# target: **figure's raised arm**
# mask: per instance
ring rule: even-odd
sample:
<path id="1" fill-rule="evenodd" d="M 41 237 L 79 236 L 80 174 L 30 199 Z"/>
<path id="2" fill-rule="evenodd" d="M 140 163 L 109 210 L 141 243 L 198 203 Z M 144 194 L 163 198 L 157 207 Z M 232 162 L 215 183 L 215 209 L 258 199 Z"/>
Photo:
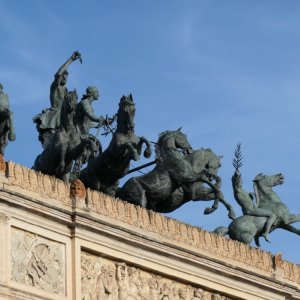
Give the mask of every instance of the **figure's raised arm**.
<path id="1" fill-rule="evenodd" d="M 79 59 L 82 64 L 81 54 L 77 51 L 74 51 L 70 58 L 59 68 L 56 74 L 60 76 L 63 75 L 63 74 L 67 69 L 70 64 L 74 61 L 78 59 Z"/>

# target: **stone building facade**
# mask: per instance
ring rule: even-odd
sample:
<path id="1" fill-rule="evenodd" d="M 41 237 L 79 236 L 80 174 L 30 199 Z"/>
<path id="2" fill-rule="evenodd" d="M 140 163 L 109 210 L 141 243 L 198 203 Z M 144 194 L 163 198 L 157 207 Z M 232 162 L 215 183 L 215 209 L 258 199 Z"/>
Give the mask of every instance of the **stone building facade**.
<path id="1" fill-rule="evenodd" d="M 280 254 L 275 255 L 214 234 L 153 212 L 110 197 L 101 193 L 85 189 L 80 181 L 76 181 L 70 186 L 57 179 L 34 171 L 12 162 L 0 164 L 1 171 L 0 180 L 0 300 L 17 299 L 112 300 L 220 300 L 249 299 L 289 300 L 300 299 L 300 266 L 283 260 Z"/>

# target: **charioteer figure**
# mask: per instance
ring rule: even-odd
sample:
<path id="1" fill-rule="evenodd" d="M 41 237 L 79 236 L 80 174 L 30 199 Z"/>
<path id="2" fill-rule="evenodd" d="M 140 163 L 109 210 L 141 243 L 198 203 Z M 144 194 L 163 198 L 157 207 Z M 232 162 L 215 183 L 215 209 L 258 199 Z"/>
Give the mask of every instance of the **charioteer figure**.
<path id="1" fill-rule="evenodd" d="M 16 138 L 14 127 L 13 114 L 10 109 L 9 98 L 7 94 L 3 92 L 3 86 L 0 82 L 0 153 L 3 157 L 5 148 L 7 145 L 8 141 L 14 141 Z"/>
<path id="2" fill-rule="evenodd" d="M 86 90 L 86 94 L 82 98 L 80 102 L 78 103 L 75 116 L 75 121 L 76 127 L 78 132 L 82 138 L 87 137 L 91 128 L 102 128 L 100 127 L 111 125 L 113 121 L 113 118 L 105 118 L 102 116 L 97 116 L 94 112 L 94 110 L 92 106 L 92 102 L 99 99 L 99 92 L 97 88 L 93 86 L 89 86 Z"/>
<path id="3" fill-rule="evenodd" d="M 50 142 L 50 139 L 60 125 L 62 104 L 64 100 L 67 93 L 66 82 L 67 84 L 68 73 L 67 69 L 72 62 L 76 60 L 82 62 L 81 58 L 81 54 L 76 50 L 71 56 L 58 70 L 55 75 L 54 81 L 52 83 L 50 89 L 50 101 L 51 107 L 43 110 L 41 114 L 36 115 L 33 119 L 34 123 L 36 123 L 37 129 L 39 133 L 39 139 L 45 149 L 46 145 Z"/>

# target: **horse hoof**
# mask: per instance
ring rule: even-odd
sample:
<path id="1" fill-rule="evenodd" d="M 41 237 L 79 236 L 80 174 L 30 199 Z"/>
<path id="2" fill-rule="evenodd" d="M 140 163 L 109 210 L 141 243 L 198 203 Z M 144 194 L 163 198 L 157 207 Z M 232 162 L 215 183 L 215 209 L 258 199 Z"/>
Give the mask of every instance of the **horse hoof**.
<path id="1" fill-rule="evenodd" d="M 210 214 L 211 214 L 213 211 L 215 211 L 210 208 L 205 208 L 204 213 L 205 215 Z"/>
<path id="2" fill-rule="evenodd" d="M 271 242 L 268 235 L 267 234 L 263 234 L 263 236 L 266 241 L 266 242 L 271 243 Z"/>
<path id="3" fill-rule="evenodd" d="M 146 149 L 144 152 L 144 156 L 145 158 L 149 158 L 150 157 L 152 153 L 151 154 L 151 150 Z"/>
<path id="4" fill-rule="evenodd" d="M 16 135 L 14 133 L 10 133 L 8 137 L 9 141 L 15 141 L 16 139 Z"/>

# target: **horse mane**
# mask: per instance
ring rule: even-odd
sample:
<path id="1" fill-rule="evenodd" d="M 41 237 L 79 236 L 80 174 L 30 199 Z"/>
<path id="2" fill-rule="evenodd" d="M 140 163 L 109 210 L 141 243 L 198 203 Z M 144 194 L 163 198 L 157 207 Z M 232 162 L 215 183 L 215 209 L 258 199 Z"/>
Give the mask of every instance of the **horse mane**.
<path id="1" fill-rule="evenodd" d="M 132 94 L 131 94 L 127 96 L 123 95 L 120 100 L 119 105 L 118 111 L 116 115 L 117 115 L 117 131 L 121 129 L 122 123 L 124 117 L 123 116 L 124 107 L 129 105 L 134 106 L 135 106 L 135 104 L 133 100 Z"/>
<path id="2" fill-rule="evenodd" d="M 72 90 L 74 91 L 68 91 L 65 95 L 64 99 L 65 101 L 63 102 L 73 100 L 75 99 L 77 101 L 78 101 L 78 97 L 76 89 Z"/>
<path id="3" fill-rule="evenodd" d="M 156 144 L 155 145 L 155 153 L 157 158 L 161 158 L 161 143 L 163 139 L 167 134 L 171 134 L 175 132 L 176 131 L 165 130 L 167 131 L 164 131 L 160 133 Z"/>

